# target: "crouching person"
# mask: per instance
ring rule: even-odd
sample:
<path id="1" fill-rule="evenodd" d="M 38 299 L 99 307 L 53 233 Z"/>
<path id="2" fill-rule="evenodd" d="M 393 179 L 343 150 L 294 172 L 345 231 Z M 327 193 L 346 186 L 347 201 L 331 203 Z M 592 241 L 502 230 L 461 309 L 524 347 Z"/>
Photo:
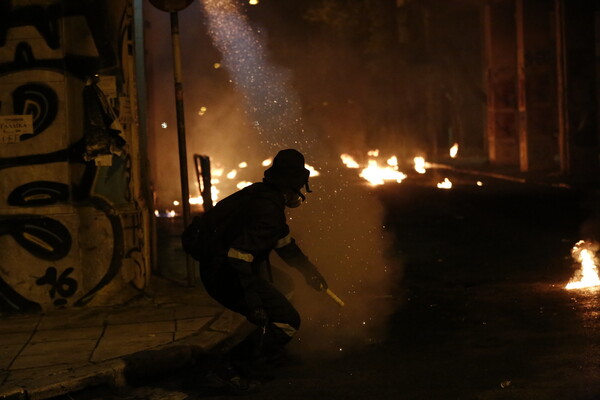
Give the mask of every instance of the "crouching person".
<path id="1" fill-rule="evenodd" d="M 327 283 L 316 267 L 305 256 L 292 237 L 286 221 L 285 207 L 294 208 L 300 206 L 305 198 L 302 190 L 310 191 L 308 183 L 309 172 L 305 167 L 304 155 L 293 149 L 279 151 L 270 167 L 264 173 L 264 179 L 223 199 L 201 217 L 195 219 L 188 230 L 196 230 L 196 243 L 186 243 L 186 231 L 183 236 L 184 248 L 196 247 L 190 251 L 200 262 L 200 276 L 208 294 L 225 307 L 244 316 L 258 327 L 250 336 L 231 351 L 231 362 L 223 363 L 210 375 L 238 393 L 257 391 L 259 384 L 243 377 L 256 358 L 266 354 L 275 354 L 289 342 L 300 327 L 301 319 L 297 311 L 284 295 L 262 276 L 266 276 L 264 269 L 269 268 L 269 255 L 273 249 L 288 265 L 297 269 L 301 272 L 310 286 L 317 290 L 327 289 Z"/>

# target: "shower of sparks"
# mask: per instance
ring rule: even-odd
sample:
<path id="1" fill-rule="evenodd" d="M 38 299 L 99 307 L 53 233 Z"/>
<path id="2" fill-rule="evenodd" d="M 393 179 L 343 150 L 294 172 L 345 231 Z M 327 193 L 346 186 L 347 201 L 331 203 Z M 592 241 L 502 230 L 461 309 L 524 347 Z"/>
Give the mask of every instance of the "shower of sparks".
<path id="1" fill-rule="evenodd" d="M 247 167 L 248 165 L 248 163 L 246 162 L 240 162 L 238 165 L 239 168 L 243 168 L 242 169 Z"/>
<path id="2" fill-rule="evenodd" d="M 221 64 L 217 62 L 218 63 L 214 63 L 213 66 L 214 69 L 219 69 L 221 66 Z"/>
<path id="3" fill-rule="evenodd" d="M 247 116 L 258 134 L 258 140 L 268 152 L 259 160 L 284 148 L 294 148 L 304 153 L 309 163 L 315 165 L 323 175 L 317 179 L 329 179 L 328 189 L 320 193 L 317 186 L 313 195 L 318 196 L 321 203 L 330 206 L 302 208 L 289 217 L 290 224 L 301 224 L 305 221 L 319 221 L 319 230 L 315 231 L 315 224 L 300 230 L 311 234 L 307 242 L 318 242 L 320 247 L 334 235 L 336 244 L 340 243 L 340 253 L 335 261 L 345 258 L 343 253 L 356 253 L 358 261 L 362 259 L 362 252 L 366 252 L 368 262 L 360 263 L 361 267 L 348 267 L 352 274 L 367 274 L 372 279 L 376 267 L 382 263 L 382 253 L 374 244 L 365 248 L 364 243 L 382 237 L 378 228 L 380 215 L 377 207 L 363 197 L 363 188 L 352 188 L 345 182 L 340 182 L 342 175 L 333 177 L 331 172 L 338 168 L 327 169 L 327 165 L 314 164 L 314 160 L 325 160 L 320 155 L 327 152 L 311 130 L 303 131 L 302 126 L 300 104 L 292 86 L 287 72 L 268 63 L 266 48 L 263 44 L 264 33 L 250 26 L 245 16 L 239 12 L 244 3 L 228 0 L 202 0 L 198 3 L 203 6 L 209 33 L 216 47 L 221 52 L 221 61 L 237 91 L 245 98 Z M 348 218 L 349 212 L 344 212 L 345 205 L 356 207 L 357 198 L 365 203 L 350 211 L 359 210 L 361 218 Z M 397 166 L 385 165 L 385 160 L 381 160 L 382 168 L 391 171 L 394 180 L 406 176 L 397 170 Z M 354 223 L 367 226 L 353 235 Z M 336 269 L 335 262 L 331 264 L 332 279 L 344 279 L 332 272 Z M 358 307 L 353 312 L 356 318 L 363 320 Z M 251 182 L 239 181 L 236 186 L 240 189 Z M 328 251 L 320 256 L 327 258 L 332 249 L 326 246 Z M 362 279 L 352 280 L 364 288 Z M 265 169 L 273 162 L 270 158 L 267 163 L 262 164 Z M 335 349 L 343 350 L 342 343 L 337 343 Z M 375 150 L 373 157 L 379 157 L 379 152 Z M 359 197 L 353 193 L 355 189 L 360 192 Z M 252 168 L 259 167 L 250 161 Z M 309 169 L 314 169 L 309 164 L 305 166 Z M 358 241 L 364 246 L 355 246 Z M 221 185 L 234 182 L 224 181 Z M 340 295 L 345 296 L 346 291 L 342 291 Z"/>
<path id="4" fill-rule="evenodd" d="M 201 107 L 198 113 L 198 115 L 202 116 L 206 113 L 207 109 L 207 108 L 203 106 L 204 107 Z"/>
<path id="5" fill-rule="evenodd" d="M 166 122 L 162 122 L 164 123 L 161 123 L 161 127 L 164 129 L 166 129 L 168 126 Z"/>
<path id="6" fill-rule="evenodd" d="M 307 139 L 300 120 L 300 103 L 290 83 L 289 73 L 268 63 L 266 47 L 262 42 L 262 34 L 259 29 L 254 30 L 247 21 L 247 17 L 241 13 L 238 4 L 231 0 L 202 0 L 202 4 L 207 18 L 210 36 L 223 57 L 222 63 L 227 69 L 233 82 L 246 99 L 247 111 L 261 137 L 261 141 L 268 146 L 270 150 L 292 147 L 304 152 L 309 151 L 313 141 Z"/>
<path id="7" fill-rule="evenodd" d="M 262 164 L 260 164 L 264 167 L 267 167 L 271 165 L 272 163 L 272 159 L 270 158 L 263 160 Z"/>

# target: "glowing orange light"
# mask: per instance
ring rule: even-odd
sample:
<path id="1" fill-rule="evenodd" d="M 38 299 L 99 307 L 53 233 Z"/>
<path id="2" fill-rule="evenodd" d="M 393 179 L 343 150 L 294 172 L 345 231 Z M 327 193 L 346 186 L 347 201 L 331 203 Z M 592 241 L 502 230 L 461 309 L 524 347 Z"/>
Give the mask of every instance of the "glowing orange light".
<path id="1" fill-rule="evenodd" d="M 452 182 L 447 178 L 445 178 L 444 181 L 437 184 L 437 187 L 441 189 L 451 189 L 452 187 Z"/>
<path id="2" fill-rule="evenodd" d="M 362 170 L 359 176 L 363 178 L 368 181 L 372 185 L 381 185 L 388 181 L 395 181 L 399 183 L 407 177 L 405 174 L 391 167 L 380 167 L 376 160 L 368 160 L 368 166 Z"/>
<path id="3" fill-rule="evenodd" d="M 426 163 L 424 157 L 418 156 L 413 158 L 413 160 L 414 164 L 414 170 L 420 174 L 425 174 L 426 172 Z"/>
<path id="4" fill-rule="evenodd" d="M 246 181 L 241 181 L 237 183 L 236 187 L 241 190 L 242 189 L 248 186 L 252 185 L 252 182 Z"/>
<path id="5" fill-rule="evenodd" d="M 343 163 L 349 168 L 358 168 L 360 167 L 358 163 L 355 161 L 353 157 L 347 154 L 341 154 L 340 157 Z"/>
<path id="6" fill-rule="evenodd" d="M 320 174 L 320 172 L 318 171 L 313 167 L 307 164 L 305 164 L 305 168 L 309 170 L 310 174 L 309 176 L 312 177 L 319 176 Z"/>
<path id="7" fill-rule="evenodd" d="M 455 158 L 456 157 L 458 153 L 459 147 L 458 143 L 454 143 L 454 145 L 450 148 L 449 153 L 451 158 Z"/>
<path id="8" fill-rule="evenodd" d="M 571 252 L 573 259 L 580 263 L 581 267 L 580 268 L 565 287 L 567 289 L 582 289 L 600 286 L 600 278 L 598 272 L 598 261 L 596 255 L 600 247 L 598 243 L 581 240 L 572 248 Z"/>

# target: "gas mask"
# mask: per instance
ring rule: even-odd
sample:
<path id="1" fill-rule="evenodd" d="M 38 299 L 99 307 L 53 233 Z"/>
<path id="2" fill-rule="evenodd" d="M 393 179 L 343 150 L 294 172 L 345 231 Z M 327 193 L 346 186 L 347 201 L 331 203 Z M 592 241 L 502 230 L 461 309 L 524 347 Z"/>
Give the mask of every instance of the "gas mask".
<path id="1" fill-rule="evenodd" d="M 300 191 L 296 191 L 292 192 L 289 192 L 285 194 L 285 206 L 289 208 L 296 208 L 300 206 L 301 205 L 305 198 Z"/>

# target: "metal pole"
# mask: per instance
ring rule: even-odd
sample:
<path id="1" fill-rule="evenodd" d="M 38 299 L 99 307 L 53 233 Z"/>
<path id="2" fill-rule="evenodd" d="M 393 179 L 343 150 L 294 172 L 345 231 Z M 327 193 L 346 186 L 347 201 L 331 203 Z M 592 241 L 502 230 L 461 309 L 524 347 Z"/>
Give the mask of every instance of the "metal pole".
<path id="1" fill-rule="evenodd" d="M 563 0 L 555 0 L 554 14 L 555 20 L 556 63 L 557 95 L 558 134 L 558 143 L 560 159 L 560 169 L 562 176 L 569 175 L 570 169 L 568 134 L 568 129 L 565 97 L 566 95 L 566 83 L 565 74 L 566 68 L 565 45 L 564 16 L 564 4 Z"/>
<path id="2" fill-rule="evenodd" d="M 517 124 L 519 144 L 519 153 L 520 157 L 519 162 L 521 172 L 526 172 L 530 170 L 529 150 L 528 123 L 526 91 L 525 38 L 525 18 L 524 13 L 523 0 L 515 0 L 516 30 L 517 56 Z"/>
<path id="3" fill-rule="evenodd" d="M 496 102 L 494 72 L 496 62 L 493 51 L 493 35 L 492 31 L 493 27 L 492 6 L 489 2 L 484 5 L 483 24 L 484 29 L 485 69 L 485 84 L 487 97 L 486 110 L 486 134 L 484 143 L 486 144 L 489 159 L 492 164 L 496 163 L 498 159 L 498 149 L 496 137 L 497 134 L 496 129 Z"/>
<path id="4" fill-rule="evenodd" d="M 181 68 L 181 57 L 178 14 L 177 12 L 170 12 L 171 32 L 173 56 L 174 79 L 176 106 L 177 128 L 179 153 L 180 171 L 183 216 L 183 222 L 184 228 L 188 226 L 191 220 L 191 216 L 189 198 L 189 184 L 188 179 L 187 156 L 184 114 L 182 77 Z M 195 282 L 194 263 L 190 256 L 186 253 L 186 265 L 188 286 L 194 286 Z"/>

